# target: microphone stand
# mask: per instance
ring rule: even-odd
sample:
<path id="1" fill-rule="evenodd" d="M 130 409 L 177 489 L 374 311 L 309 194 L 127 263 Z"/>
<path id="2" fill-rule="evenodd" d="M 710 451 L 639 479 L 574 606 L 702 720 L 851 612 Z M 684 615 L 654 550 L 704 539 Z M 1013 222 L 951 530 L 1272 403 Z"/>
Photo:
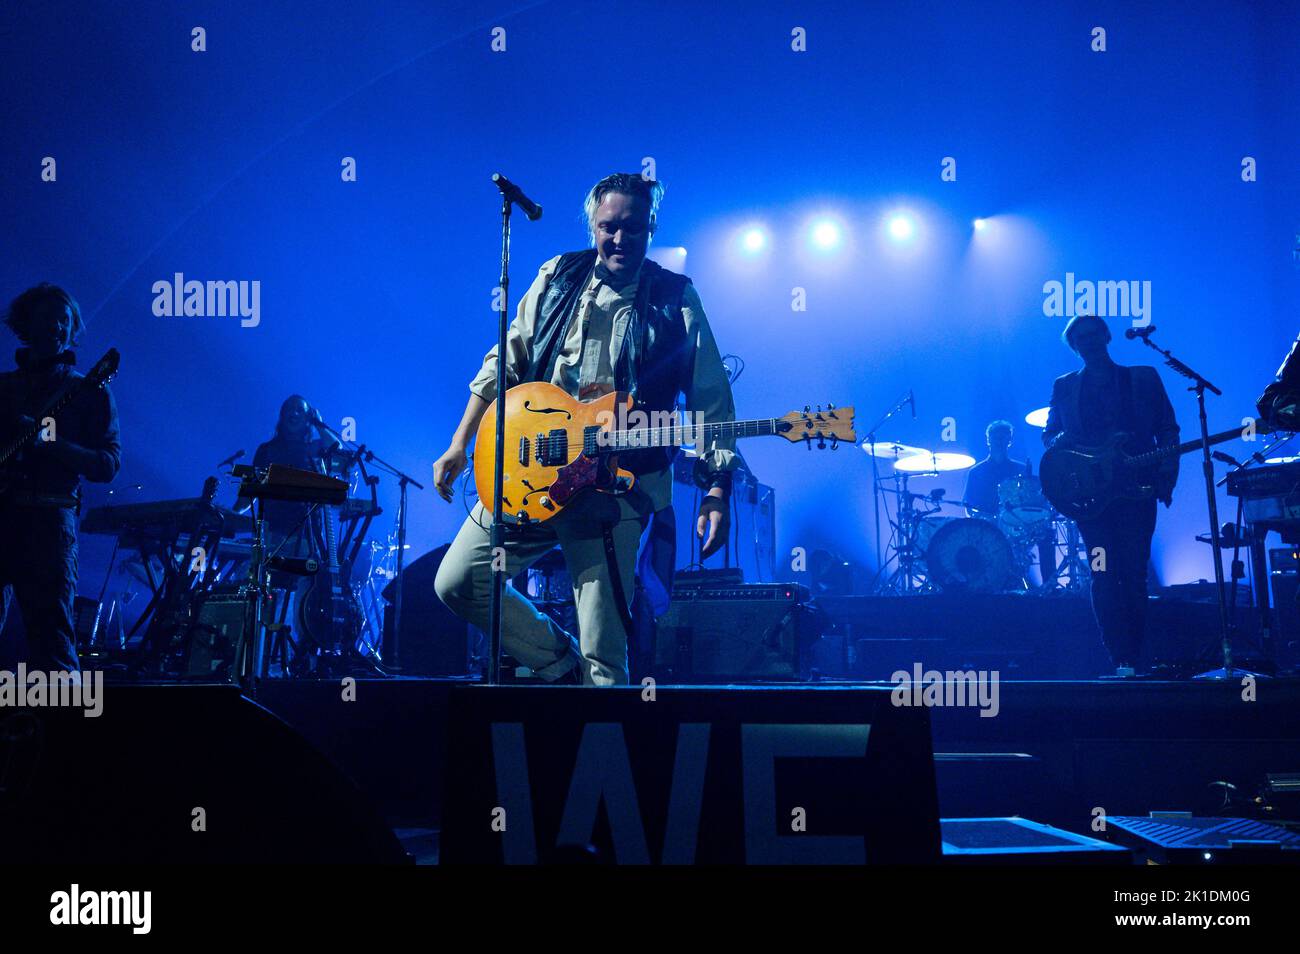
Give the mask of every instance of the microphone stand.
<path id="1" fill-rule="evenodd" d="M 509 254 L 512 202 L 510 193 L 502 193 L 502 238 L 500 268 L 501 307 L 499 311 L 496 380 L 496 413 L 494 431 L 494 446 L 492 520 L 490 535 L 490 551 L 492 555 L 492 583 L 489 620 L 489 642 L 486 681 L 487 685 L 498 685 L 500 681 L 500 660 L 502 641 L 502 613 L 506 575 L 503 559 L 496 558 L 504 549 L 503 492 L 503 471 L 505 447 L 505 421 L 504 404 L 507 387 L 506 357 L 509 316 Z"/>
<path id="2" fill-rule="evenodd" d="M 502 638 L 502 611 L 506 578 L 505 561 L 496 559 L 497 554 L 503 553 L 505 534 L 503 515 L 503 471 L 505 447 L 505 397 L 507 389 L 506 357 L 509 316 L 509 249 L 512 206 L 517 202 L 530 220 L 539 219 L 543 210 L 524 195 L 518 186 L 499 174 L 492 177 L 502 196 L 502 234 L 500 284 L 501 293 L 498 332 L 496 379 L 496 415 L 494 424 L 493 517 L 490 533 L 490 551 L 492 555 L 492 587 L 489 620 L 489 645 L 486 684 L 497 685 L 500 681 L 500 661 Z"/>
<path id="3" fill-rule="evenodd" d="M 1138 335 L 1145 345 L 1163 356 L 1167 366 L 1194 383 L 1190 388 L 1197 396 L 1202 453 L 1202 467 L 1210 524 L 1210 535 L 1220 619 L 1220 629 L 1223 664 L 1221 668 L 1199 674 L 1194 678 L 1223 680 L 1257 674 L 1233 667 L 1232 642 L 1234 625 L 1229 616 L 1224 573 L 1222 563 L 1222 541 L 1219 520 L 1213 463 L 1211 454 L 1205 396 L 1207 390 L 1218 396 L 1222 396 L 1222 391 L 1193 369 L 1151 341 L 1150 333 Z"/>

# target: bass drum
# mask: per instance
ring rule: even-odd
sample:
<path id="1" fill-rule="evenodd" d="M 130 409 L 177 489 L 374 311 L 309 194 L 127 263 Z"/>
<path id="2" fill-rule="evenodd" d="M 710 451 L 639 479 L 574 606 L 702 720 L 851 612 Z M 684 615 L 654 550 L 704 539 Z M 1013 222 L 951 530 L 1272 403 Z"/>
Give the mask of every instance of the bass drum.
<path id="1" fill-rule="evenodd" d="M 1020 581 L 1010 544 L 995 524 L 980 518 L 957 519 L 938 528 L 929 541 L 925 556 L 929 581 L 946 591 L 997 593 L 1017 587 Z"/>
<path id="2" fill-rule="evenodd" d="M 926 555 L 931 544 L 939 530 L 957 522 L 962 522 L 969 518 L 956 516 L 941 516 L 931 515 L 924 517 L 917 522 L 914 550 L 914 562 L 917 569 L 924 573 L 927 569 Z"/>

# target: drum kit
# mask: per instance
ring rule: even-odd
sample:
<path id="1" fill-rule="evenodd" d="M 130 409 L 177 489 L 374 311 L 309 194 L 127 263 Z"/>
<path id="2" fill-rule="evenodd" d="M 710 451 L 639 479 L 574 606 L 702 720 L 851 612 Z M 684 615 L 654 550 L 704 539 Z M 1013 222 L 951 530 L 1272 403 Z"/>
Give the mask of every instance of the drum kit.
<path id="1" fill-rule="evenodd" d="M 1054 510 L 1044 496 L 1038 478 L 1031 475 L 1011 476 L 998 483 L 996 509 L 978 508 L 966 501 L 949 499 L 941 487 L 919 494 L 912 489 L 912 480 L 941 477 L 974 467 L 976 460 L 968 454 L 936 451 L 897 442 L 868 440 L 860 446 L 873 459 L 877 492 L 895 504 L 884 508 L 891 532 L 874 592 L 881 594 L 907 595 L 940 592 L 1033 592 L 1041 594 L 1084 591 L 1089 584 L 1088 564 L 1077 525 Z M 1026 414 L 1026 422 L 1039 427 L 1046 426 L 1046 408 Z M 1040 582 L 1030 582 L 1030 568 L 1038 564 Z M 958 508 L 960 513 L 945 512 L 945 508 Z"/>

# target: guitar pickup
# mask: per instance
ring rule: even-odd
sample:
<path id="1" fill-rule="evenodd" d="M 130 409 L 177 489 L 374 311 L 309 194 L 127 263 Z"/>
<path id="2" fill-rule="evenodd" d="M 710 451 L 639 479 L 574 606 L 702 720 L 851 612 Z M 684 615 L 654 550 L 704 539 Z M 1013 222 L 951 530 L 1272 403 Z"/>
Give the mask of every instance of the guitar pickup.
<path id="1" fill-rule="evenodd" d="M 520 436 L 519 445 L 518 461 L 521 466 L 528 466 L 529 462 L 530 442 L 528 436 Z"/>
<path id="2" fill-rule="evenodd" d="M 539 465 L 551 467 L 562 466 L 568 462 L 567 433 L 564 429 L 555 429 L 544 435 L 539 433 L 536 437 L 536 460 Z"/>

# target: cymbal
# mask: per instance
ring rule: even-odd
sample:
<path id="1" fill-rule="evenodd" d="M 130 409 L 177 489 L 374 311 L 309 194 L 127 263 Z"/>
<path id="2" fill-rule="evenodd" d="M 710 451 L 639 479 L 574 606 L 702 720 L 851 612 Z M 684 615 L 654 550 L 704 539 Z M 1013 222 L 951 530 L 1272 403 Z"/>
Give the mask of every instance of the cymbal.
<path id="1" fill-rule="evenodd" d="M 975 458 L 967 454 L 950 452 L 925 452 L 895 461 L 894 466 L 896 470 L 915 475 L 931 475 L 967 469 L 973 466 L 976 462 Z"/>
<path id="2" fill-rule="evenodd" d="M 868 455 L 880 458 L 898 459 L 919 454 L 929 454 L 929 450 L 896 442 L 886 441 L 879 441 L 873 444 L 865 440 L 860 446 Z"/>
<path id="3" fill-rule="evenodd" d="M 1045 428 L 1047 423 L 1050 410 L 1050 407 L 1043 407 L 1030 412 L 1026 414 L 1024 419 L 1026 423 L 1034 427 Z"/>
<path id="4" fill-rule="evenodd" d="M 1266 459 L 1264 463 L 1268 465 L 1283 464 L 1291 464 L 1300 461 L 1300 456 L 1285 456 L 1283 457 L 1275 457 Z"/>

